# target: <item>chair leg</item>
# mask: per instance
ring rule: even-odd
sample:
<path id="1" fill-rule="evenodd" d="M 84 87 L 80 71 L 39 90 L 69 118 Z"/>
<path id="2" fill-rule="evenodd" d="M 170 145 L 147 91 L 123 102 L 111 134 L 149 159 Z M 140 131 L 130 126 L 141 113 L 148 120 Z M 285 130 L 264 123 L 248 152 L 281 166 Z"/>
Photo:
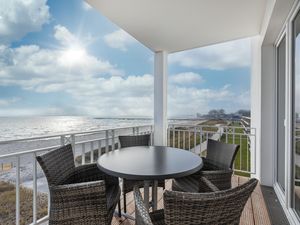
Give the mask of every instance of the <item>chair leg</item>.
<path id="1" fill-rule="evenodd" d="M 121 201 L 119 199 L 118 206 L 118 212 L 120 218 L 122 216 L 121 211 Z"/>
<path id="2" fill-rule="evenodd" d="M 124 213 L 126 213 L 127 212 L 126 207 L 126 193 L 123 193 L 123 197 L 124 209 Z"/>

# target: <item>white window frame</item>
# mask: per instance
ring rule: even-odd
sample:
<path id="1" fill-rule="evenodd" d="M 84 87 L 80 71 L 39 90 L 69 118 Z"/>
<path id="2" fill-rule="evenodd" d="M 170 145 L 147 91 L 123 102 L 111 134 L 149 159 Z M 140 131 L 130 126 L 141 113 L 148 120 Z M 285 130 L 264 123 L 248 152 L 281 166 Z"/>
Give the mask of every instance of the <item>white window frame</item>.
<path id="1" fill-rule="evenodd" d="M 297 15 L 300 10 L 300 1 L 296 1 L 284 24 L 280 33 L 274 45 L 276 54 L 276 64 L 276 96 L 278 92 L 277 89 L 277 48 L 281 42 L 284 36 L 286 37 L 286 70 L 285 111 L 285 192 L 283 192 L 281 188 L 277 182 L 277 138 L 274 139 L 274 145 L 276 148 L 275 160 L 274 173 L 274 189 L 281 204 L 285 212 L 288 216 L 289 222 L 292 224 L 299 224 L 300 218 L 294 209 L 295 202 L 294 201 L 294 156 L 293 125 L 293 95 L 294 91 L 293 72 L 293 28 L 293 22 Z M 277 130 L 277 99 L 276 101 L 276 121 L 274 121 Z"/>

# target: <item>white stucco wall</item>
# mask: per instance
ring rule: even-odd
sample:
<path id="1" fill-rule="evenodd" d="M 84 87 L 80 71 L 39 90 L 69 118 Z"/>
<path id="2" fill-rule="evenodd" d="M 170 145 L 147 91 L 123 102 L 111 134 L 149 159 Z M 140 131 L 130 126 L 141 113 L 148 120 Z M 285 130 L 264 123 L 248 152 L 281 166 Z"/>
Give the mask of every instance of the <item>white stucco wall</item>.
<path id="1" fill-rule="evenodd" d="M 274 173 L 276 166 L 275 161 L 276 147 L 275 143 L 276 139 L 276 125 L 275 121 L 276 117 L 276 71 L 275 42 L 295 1 L 293 0 L 269 0 L 267 6 L 263 23 L 262 24 L 261 32 L 259 36 L 252 38 L 252 46 L 251 101 L 251 126 L 256 128 L 257 139 L 256 146 L 256 162 L 255 164 L 256 172 L 253 176 L 258 178 L 263 185 L 273 186 L 274 182 Z"/>

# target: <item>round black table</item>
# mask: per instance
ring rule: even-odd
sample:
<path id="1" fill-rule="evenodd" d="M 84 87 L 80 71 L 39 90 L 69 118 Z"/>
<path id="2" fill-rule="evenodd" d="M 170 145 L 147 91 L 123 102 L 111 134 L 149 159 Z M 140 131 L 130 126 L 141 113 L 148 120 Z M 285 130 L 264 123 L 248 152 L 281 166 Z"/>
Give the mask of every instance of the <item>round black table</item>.
<path id="1" fill-rule="evenodd" d="M 99 169 L 110 175 L 123 178 L 135 180 L 144 180 L 144 199 L 147 209 L 149 209 L 149 187 L 150 181 L 154 181 L 153 190 L 153 209 L 156 209 L 157 205 L 157 180 L 184 177 L 193 174 L 202 168 L 203 164 L 201 157 L 191 152 L 184 150 L 175 148 L 160 146 L 138 146 L 136 147 L 130 147 L 112 151 L 105 154 L 100 157 L 97 162 Z"/>

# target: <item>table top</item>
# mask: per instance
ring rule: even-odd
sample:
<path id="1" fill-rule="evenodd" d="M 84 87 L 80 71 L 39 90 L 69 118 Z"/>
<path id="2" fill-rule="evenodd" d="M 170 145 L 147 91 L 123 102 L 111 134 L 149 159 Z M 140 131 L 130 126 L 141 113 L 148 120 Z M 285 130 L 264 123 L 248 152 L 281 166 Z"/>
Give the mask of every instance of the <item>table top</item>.
<path id="1" fill-rule="evenodd" d="M 201 157 L 191 152 L 184 150 L 175 148 L 160 146 L 138 146 L 134 147 L 130 147 L 112 151 L 101 156 L 97 162 L 99 169 L 108 174 L 114 176 L 134 180 L 153 180 L 177 178 L 190 175 L 196 172 L 202 168 L 203 164 Z"/>

